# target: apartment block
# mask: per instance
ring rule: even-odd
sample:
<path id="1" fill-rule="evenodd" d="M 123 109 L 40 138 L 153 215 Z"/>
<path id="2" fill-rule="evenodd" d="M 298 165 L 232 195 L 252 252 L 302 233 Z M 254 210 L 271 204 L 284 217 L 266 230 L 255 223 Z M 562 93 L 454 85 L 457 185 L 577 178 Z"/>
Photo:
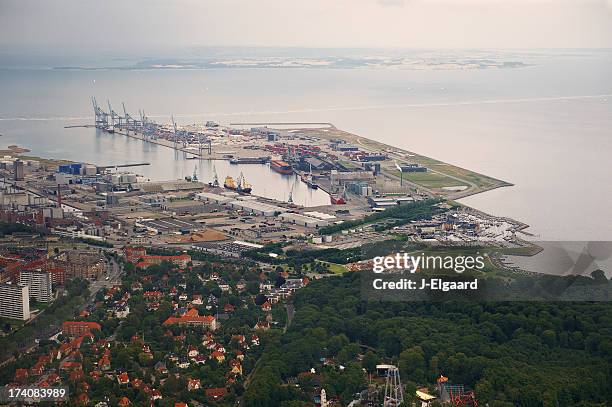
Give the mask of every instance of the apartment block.
<path id="1" fill-rule="evenodd" d="M 28 271 L 20 271 L 19 284 L 29 286 L 29 294 L 30 298 L 33 298 L 40 302 L 50 302 L 53 300 L 52 283 L 52 275 L 48 272 L 37 270 L 32 270 Z"/>
<path id="2" fill-rule="evenodd" d="M 29 291 L 28 286 L 13 284 L 0 284 L 0 317 L 15 319 L 26 320 L 30 318 L 29 299 Z"/>

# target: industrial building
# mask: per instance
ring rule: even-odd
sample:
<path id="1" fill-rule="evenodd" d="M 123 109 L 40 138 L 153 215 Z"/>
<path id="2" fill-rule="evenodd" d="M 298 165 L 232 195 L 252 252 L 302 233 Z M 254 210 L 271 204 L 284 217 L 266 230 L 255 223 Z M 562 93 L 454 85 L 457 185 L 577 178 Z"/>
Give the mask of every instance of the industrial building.
<path id="1" fill-rule="evenodd" d="M 254 249 L 263 248 L 263 246 L 258 244 L 236 240 L 232 242 L 209 242 L 197 243 L 192 246 L 193 249 L 215 254 L 222 256 L 239 258 L 243 252 Z"/>
<path id="2" fill-rule="evenodd" d="M 407 173 L 414 172 L 426 172 L 428 168 L 418 165 L 420 164 L 402 164 L 398 166 L 400 167 L 399 168 L 402 173 L 407 172 Z"/>
<path id="3" fill-rule="evenodd" d="M 224 204 L 229 202 L 233 200 L 233 197 L 228 196 L 209 192 L 202 192 L 195 195 L 197 200 L 209 202 L 219 204 Z"/>
<path id="4" fill-rule="evenodd" d="M 231 208 L 236 209 L 242 210 L 259 215 L 267 217 L 271 217 L 275 215 L 284 211 L 285 209 L 278 206 L 273 205 L 255 201 L 235 200 L 228 203 Z"/>
<path id="5" fill-rule="evenodd" d="M 193 215 L 202 213 L 207 212 L 211 210 L 211 205 L 206 205 L 205 203 L 191 200 L 178 200 L 176 201 L 168 202 L 162 205 L 162 209 L 173 213 L 179 215 Z"/>
<path id="6" fill-rule="evenodd" d="M 368 201 L 369 205 L 373 208 L 381 208 L 392 207 L 403 204 L 414 202 L 413 198 L 409 196 L 399 196 L 397 197 L 368 197 Z"/>
<path id="7" fill-rule="evenodd" d="M 325 220 L 294 213 L 286 212 L 288 213 L 283 213 L 279 215 L 280 219 L 286 222 L 302 226 L 309 227 L 322 227 L 326 226 L 330 223 Z"/>
<path id="8" fill-rule="evenodd" d="M 52 281 L 52 276 L 50 273 L 38 270 L 32 270 L 28 271 L 20 271 L 19 281 L 21 285 L 28 286 L 29 292 L 29 297 L 35 299 L 39 302 L 50 302 L 53 300 Z"/>
<path id="9" fill-rule="evenodd" d="M 163 234 L 179 232 L 184 233 L 204 228 L 201 224 L 191 221 L 173 218 L 166 218 L 164 219 L 136 221 L 136 226 L 142 226 L 157 234 Z"/>
<path id="10" fill-rule="evenodd" d="M 29 291 L 28 286 L 9 284 L 0 284 L 0 317 L 23 320 L 27 320 L 30 318 L 29 297 Z"/>
<path id="11" fill-rule="evenodd" d="M 304 215 L 315 218 L 325 220 L 331 221 L 337 218 L 336 217 L 336 216 L 329 214 L 316 211 L 311 211 L 309 212 L 305 212 Z"/>

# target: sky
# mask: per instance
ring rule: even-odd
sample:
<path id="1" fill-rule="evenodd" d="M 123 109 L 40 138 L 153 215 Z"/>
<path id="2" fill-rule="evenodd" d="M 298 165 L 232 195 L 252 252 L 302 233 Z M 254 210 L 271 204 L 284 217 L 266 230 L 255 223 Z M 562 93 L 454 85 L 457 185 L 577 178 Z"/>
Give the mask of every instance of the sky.
<path id="1" fill-rule="evenodd" d="M 71 55 L 101 51 L 121 53 L 150 52 L 155 50 L 205 46 L 225 46 L 394 48 L 612 48 L 612 0 L 167 0 L 44 0 L 0 0 L 0 53 L 47 53 Z"/>

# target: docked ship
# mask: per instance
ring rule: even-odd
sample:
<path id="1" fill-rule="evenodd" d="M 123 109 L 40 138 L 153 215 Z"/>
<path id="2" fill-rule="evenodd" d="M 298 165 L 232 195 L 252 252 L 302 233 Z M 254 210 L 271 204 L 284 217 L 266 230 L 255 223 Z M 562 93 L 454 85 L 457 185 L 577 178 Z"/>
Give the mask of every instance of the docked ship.
<path id="1" fill-rule="evenodd" d="M 227 189 L 233 190 L 237 190 L 237 185 L 235 181 L 231 176 L 227 176 L 225 179 L 224 183 L 224 187 Z"/>
<path id="2" fill-rule="evenodd" d="M 243 157 L 239 158 L 233 158 L 229 160 L 230 164 L 264 164 L 268 162 L 269 161 L 269 157 Z"/>
<path id="3" fill-rule="evenodd" d="M 314 178 L 312 174 L 312 166 L 310 166 L 310 171 L 307 173 L 302 173 L 300 176 L 302 182 L 306 183 L 310 188 L 314 189 L 318 189 L 318 185 L 314 180 Z"/>
<path id="4" fill-rule="evenodd" d="M 250 194 L 252 190 L 252 185 L 246 181 L 245 177 L 243 175 L 241 171 L 238 181 L 237 188 L 238 192 L 244 193 L 246 194 Z"/>
<path id="5" fill-rule="evenodd" d="M 300 176 L 301 180 L 311 188 L 314 189 L 318 189 L 319 186 L 317 185 L 312 176 L 312 174 L 303 174 L 301 175 Z"/>
<path id="6" fill-rule="evenodd" d="M 225 177 L 224 186 L 227 189 L 247 194 L 251 193 L 252 189 L 252 185 L 246 181 L 246 180 L 241 172 L 237 182 L 230 176 Z"/>
<path id="7" fill-rule="evenodd" d="M 281 174 L 288 175 L 292 174 L 293 172 L 291 165 L 281 160 L 271 160 L 270 163 L 270 168 L 275 171 Z"/>

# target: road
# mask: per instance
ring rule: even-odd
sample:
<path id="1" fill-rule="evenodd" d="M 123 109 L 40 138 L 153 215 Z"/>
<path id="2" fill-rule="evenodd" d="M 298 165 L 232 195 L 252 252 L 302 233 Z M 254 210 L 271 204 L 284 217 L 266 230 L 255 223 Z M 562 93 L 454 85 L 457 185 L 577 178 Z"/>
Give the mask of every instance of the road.
<path id="1" fill-rule="evenodd" d="M 89 301 L 86 302 L 85 306 L 93 300 L 100 289 L 112 287 L 115 284 L 119 284 L 121 281 L 121 276 L 123 272 L 123 268 L 115 261 L 112 257 L 107 267 L 107 272 L 103 275 L 97 280 L 91 283 L 89 287 L 90 292 L 90 296 Z"/>
<path id="2" fill-rule="evenodd" d="M 295 308 L 293 304 L 292 303 L 288 303 L 284 305 L 287 313 L 287 319 L 286 324 L 283 330 L 284 334 L 286 332 L 290 325 L 292 321 L 295 312 Z"/>

